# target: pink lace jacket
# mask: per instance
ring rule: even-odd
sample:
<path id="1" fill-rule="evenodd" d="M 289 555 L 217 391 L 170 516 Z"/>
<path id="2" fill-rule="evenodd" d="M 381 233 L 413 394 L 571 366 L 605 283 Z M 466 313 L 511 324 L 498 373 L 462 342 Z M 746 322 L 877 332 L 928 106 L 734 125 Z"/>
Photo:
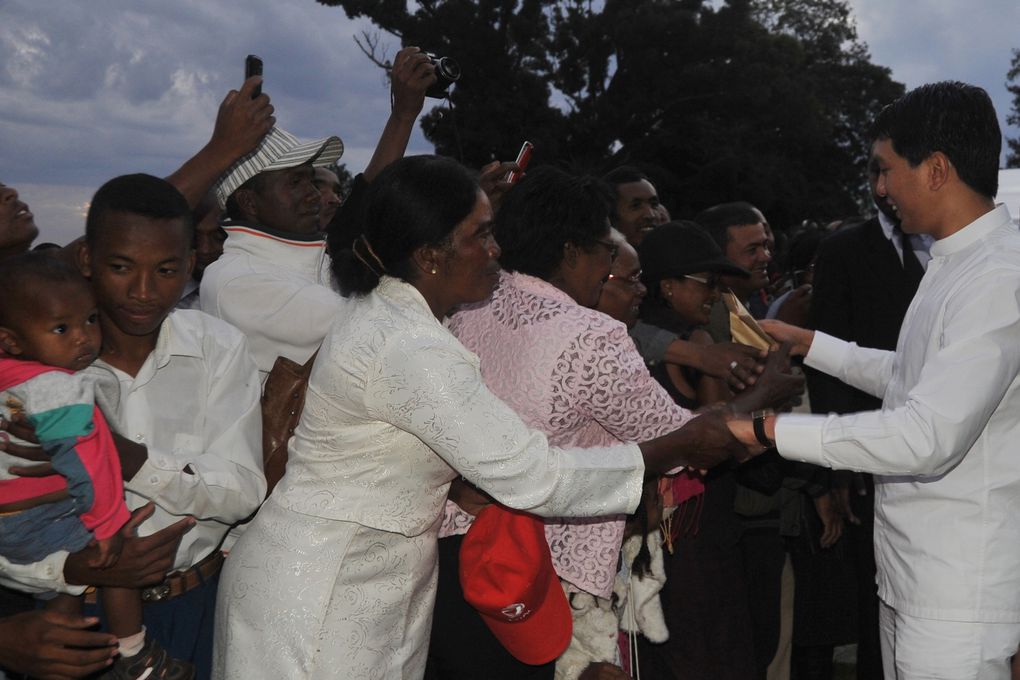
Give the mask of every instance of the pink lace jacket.
<path id="1" fill-rule="evenodd" d="M 520 274 L 504 274 L 490 301 L 460 310 L 449 322 L 449 328 L 466 347 L 480 357 L 482 377 L 489 389 L 517 412 L 526 424 L 547 434 L 551 445 L 563 447 L 594 447 L 647 440 L 672 431 L 693 417 L 692 413 L 677 405 L 650 375 L 623 324 L 597 311 L 581 306 L 561 290 L 538 278 Z M 577 588 L 601 597 L 611 596 L 623 534 L 624 518 L 620 515 L 593 519 L 546 519 L 546 534 L 558 575 Z M 440 537 L 465 533 L 473 518 L 451 502 L 447 503 Z"/>

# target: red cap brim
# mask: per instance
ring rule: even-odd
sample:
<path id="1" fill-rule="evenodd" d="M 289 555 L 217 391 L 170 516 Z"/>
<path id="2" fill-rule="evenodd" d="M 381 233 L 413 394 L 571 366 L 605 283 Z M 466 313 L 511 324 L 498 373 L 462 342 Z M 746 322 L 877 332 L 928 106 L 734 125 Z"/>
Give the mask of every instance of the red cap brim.
<path id="1" fill-rule="evenodd" d="M 572 617 L 566 597 L 554 570 L 550 572 L 544 600 L 528 618 L 522 621 L 509 622 L 480 613 L 482 619 L 494 635 L 513 656 L 526 664 L 541 665 L 557 659 L 566 649 L 569 644 L 572 633 Z"/>

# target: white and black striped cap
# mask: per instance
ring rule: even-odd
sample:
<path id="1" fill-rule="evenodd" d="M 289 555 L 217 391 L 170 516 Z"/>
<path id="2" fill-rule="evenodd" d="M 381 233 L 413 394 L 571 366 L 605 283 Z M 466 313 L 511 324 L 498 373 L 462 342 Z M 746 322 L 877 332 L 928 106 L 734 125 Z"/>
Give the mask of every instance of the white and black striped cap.
<path id="1" fill-rule="evenodd" d="M 329 166 L 342 156 L 344 149 L 343 141 L 336 136 L 305 142 L 275 126 L 252 152 L 238 160 L 222 177 L 216 186 L 216 193 L 220 208 L 224 207 L 230 195 L 251 178 L 263 172 L 291 168 L 310 162 L 317 167 Z"/>

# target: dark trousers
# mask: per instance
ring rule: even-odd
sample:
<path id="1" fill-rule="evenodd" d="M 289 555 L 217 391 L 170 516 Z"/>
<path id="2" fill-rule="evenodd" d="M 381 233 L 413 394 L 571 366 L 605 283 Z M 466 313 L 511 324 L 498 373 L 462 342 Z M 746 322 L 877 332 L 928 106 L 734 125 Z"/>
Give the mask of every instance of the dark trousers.
<path id="1" fill-rule="evenodd" d="M 754 654 L 747 593 L 744 582 L 743 560 L 738 546 L 720 546 L 709 532 L 690 537 L 681 537 L 675 541 L 673 554 L 665 553 L 666 584 L 660 595 L 670 638 L 663 644 L 654 644 L 639 636 L 638 647 L 642 676 L 664 680 L 747 680 L 754 677 Z"/>
<path id="2" fill-rule="evenodd" d="M 775 656 L 778 647 L 780 631 L 780 608 L 782 573 L 786 557 L 785 546 L 777 528 L 767 527 L 750 527 L 745 530 L 740 542 L 743 556 L 749 608 L 753 632 L 756 677 L 764 680 L 768 666 Z"/>
<path id="3" fill-rule="evenodd" d="M 879 599 L 877 593 L 874 547 L 874 489 L 871 475 L 864 475 L 867 495 L 852 497 L 852 509 L 861 521 L 860 526 L 848 525 L 846 530 L 851 547 L 854 552 L 858 592 L 858 619 L 859 623 L 857 657 L 857 680 L 881 680 L 883 674 L 879 627 Z"/>
<path id="4" fill-rule="evenodd" d="M 218 587 L 219 573 L 204 584 L 180 596 L 164 602 L 146 603 L 143 608 L 143 622 L 146 628 L 146 635 L 158 641 L 171 656 L 195 664 L 196 680 L 211 680 L 211 671 L 215 605 Z M 88 605 L 86 613 L 100 616 L 103 626 L 107 624 L 101 612 L 101 605 Z"/>
<path id="5" fill-rule="evenodd" d="M 492 634 L 479 615 L 464 599 L 459 580 L 459 551 L 464 536 L 453 536 L 438 540 L 439 571 L 436 600 L 425 680 L 462 680 L 468 678 L 484 678 L 488 680 L 551 680 L 554 676 L 555 662 L 534 666 L 520 662 L 507 651 Z"/>

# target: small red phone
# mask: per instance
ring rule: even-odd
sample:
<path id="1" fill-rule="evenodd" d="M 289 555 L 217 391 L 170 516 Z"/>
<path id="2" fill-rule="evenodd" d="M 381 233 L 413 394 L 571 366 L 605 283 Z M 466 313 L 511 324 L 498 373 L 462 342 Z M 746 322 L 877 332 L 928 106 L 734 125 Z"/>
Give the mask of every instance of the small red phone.
<path id="1" fill-rule="evenodd" d="M 513 184 L 517 182 L 524 173 L 530 161 L 534 146 L 530 141 L 525 141 L 522 145 L 516 160 L 519 170 L 516 171 L 512 170 L 507 173 L 505 177 L 505 181 Z"/>

